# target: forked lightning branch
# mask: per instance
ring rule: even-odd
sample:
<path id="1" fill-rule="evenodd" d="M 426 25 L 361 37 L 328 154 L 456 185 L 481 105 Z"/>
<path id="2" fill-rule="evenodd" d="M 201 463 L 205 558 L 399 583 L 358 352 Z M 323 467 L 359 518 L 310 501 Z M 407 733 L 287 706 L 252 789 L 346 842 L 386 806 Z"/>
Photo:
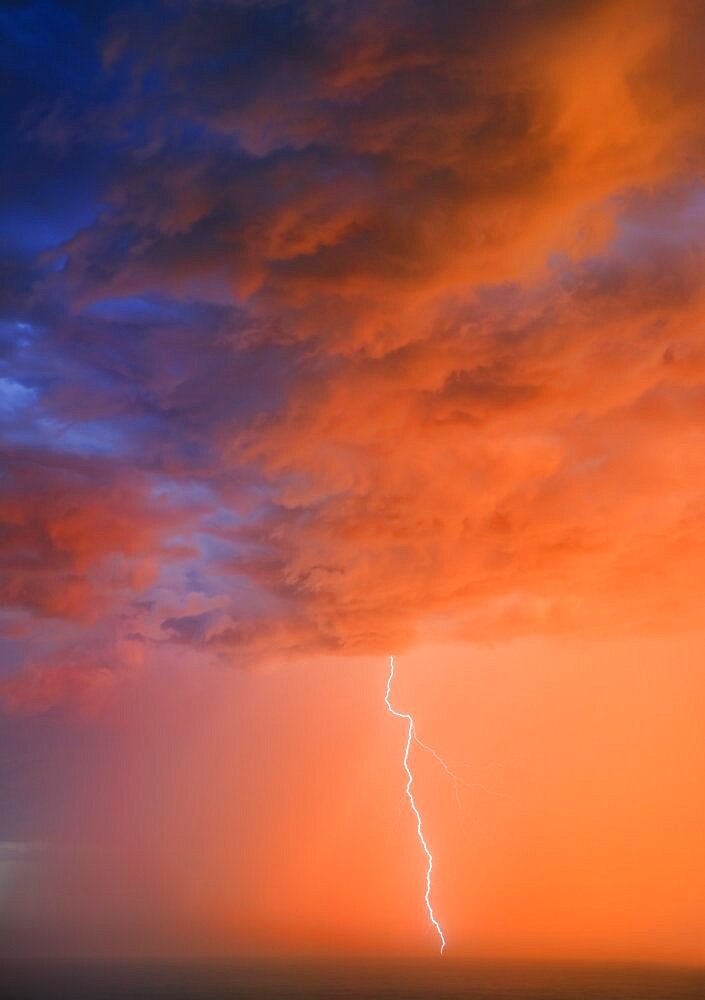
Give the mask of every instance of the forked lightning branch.
<path id="1" fill-rule="evenodd" d="M 429 752 L 449 771 L 448 765 L 432 749 L 420 741 L 416 735 L 413 717 L 409 713 L 397 711 L 392 705 L 390 699 L 391 686 L 394 678 L 394 657 L 390 655 L 390 666 L 385 695 L 385 703 L 388 710 L 391 714 L 406 721 L 407 725 L 407 732 L 403 758 L 403 766 L 407 777 L 405 792 L 416 821 L 417 835 L 427 860 L 425 902 L 429 918 L 440 940 L 440 953 L 443 954 L 446 946 L 446 940 L 440 924 L 435 915 L 431 901 L 431 883 L 433 868 L 433 857 L 424 835 L 421 815 L 416 803 L 412 788 L 413 784 L 413 775 L 409 762 L 409 756 L 412 741 Z"/>

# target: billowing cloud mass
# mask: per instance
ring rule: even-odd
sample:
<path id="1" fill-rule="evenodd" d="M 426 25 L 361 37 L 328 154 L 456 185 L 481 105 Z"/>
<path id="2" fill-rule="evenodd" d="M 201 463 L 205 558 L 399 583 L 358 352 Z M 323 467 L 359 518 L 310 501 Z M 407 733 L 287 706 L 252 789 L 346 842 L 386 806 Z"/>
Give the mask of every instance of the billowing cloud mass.
<path id="1" fill-rule="evenodd" d="M 19 5 L 3 12 L 9 88 L 20 107 L 7 128 L 9 192 L 3 205 L 0 400 L 4 473 L 0 482 L 0 625 L 6 652 L 0 697 L 9 711 L 39 712 L 70 699 L 95 708 L 112 688 L 168 649 L 247 668 L 325 653 L 384 653 L 430 637 L 488 641 L 533 634 L 616 635 L 689 629 L 698 621 L 705 574 L 705 187 L 705 78 L 700 51 L 705 11 L 699 4 L 643 0 L 297 2 L 205 0 L 199 3 Z"/>

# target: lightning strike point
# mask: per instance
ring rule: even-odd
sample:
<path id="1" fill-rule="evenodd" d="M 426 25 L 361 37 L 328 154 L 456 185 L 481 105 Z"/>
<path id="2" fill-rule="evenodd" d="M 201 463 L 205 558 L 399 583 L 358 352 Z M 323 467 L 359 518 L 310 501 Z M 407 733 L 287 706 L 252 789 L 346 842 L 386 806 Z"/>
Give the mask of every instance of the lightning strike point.
<path id="1" fill-rule="evenodd" d="M 413 776 L 409 763 L 409 755 L 412 739 L 436 756 L 435 752 L 421 743 L 416 735 L 413 717 L 408 713 L 400 712 L 394 709 L 390 701 L 391 686 L 394 676 L 394 656 L 390 655 L 390 669 L 387 681 L 385 697 L 385 704 L 389 712 L 396 717 L 406 720 L 407 724 L 407 736 L 403 759 L 403 766 L 407 776 L 405 792 L 416 820 L 417 835 L 427 860 L 425 902 L 429 918 L 440 940 L 440 954 L 443 955 L 446 945 L 446 940 L 442 929 L 436 917 L 430 900 L 433 865 L 433 857 L 425 839 L 423 832 L 421 815 L 417 807 L 412 790 Z"/>

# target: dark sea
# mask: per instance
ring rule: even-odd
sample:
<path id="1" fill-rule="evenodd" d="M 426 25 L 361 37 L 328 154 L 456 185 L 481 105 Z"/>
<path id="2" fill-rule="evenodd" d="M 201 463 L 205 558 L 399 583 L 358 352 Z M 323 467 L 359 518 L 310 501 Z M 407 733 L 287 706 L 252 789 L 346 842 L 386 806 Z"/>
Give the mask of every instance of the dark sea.
<path id="1" fill-rule="evenodd" d="M 444 958 L 432 961 L 361 962 L 355 965 L 330 962 L 286 963 L 282 962 L 181 964 L 176 962 L 104 963 L 53 962 L 49 963 L 5 962 L 0 964 L 0 995 L 17 1000 L 230 1000 L 280 1000 L 447 1000 L 461 998 L 472 1000 L 705 1000 L 705 970 L 638 966 L 555 965 L 469 962 Z"/>

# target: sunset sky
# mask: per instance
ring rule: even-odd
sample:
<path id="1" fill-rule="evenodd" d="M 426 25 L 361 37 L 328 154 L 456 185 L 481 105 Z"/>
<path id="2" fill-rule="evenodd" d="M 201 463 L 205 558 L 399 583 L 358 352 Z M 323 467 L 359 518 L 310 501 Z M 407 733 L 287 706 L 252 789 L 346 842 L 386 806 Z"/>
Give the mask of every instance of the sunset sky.
<path id="1" fill-rule="evenodd" d="M 404 724 L 384 709 L 389 654 L 396 657 L 395 706 L 415 716 L 418 735 L 455 768 L 456 783 L 419 747 L 412 754 L 418 800 L 434 859 L 433 901 L 452 955 L 705 963 L 705 4 L 692 0 L 14 0 L 0 6 L 2 165 L 0 232 L 0 954 L 435 955 L 438 943 L 423 906 L 425 863 L 404 794 Z"/>

